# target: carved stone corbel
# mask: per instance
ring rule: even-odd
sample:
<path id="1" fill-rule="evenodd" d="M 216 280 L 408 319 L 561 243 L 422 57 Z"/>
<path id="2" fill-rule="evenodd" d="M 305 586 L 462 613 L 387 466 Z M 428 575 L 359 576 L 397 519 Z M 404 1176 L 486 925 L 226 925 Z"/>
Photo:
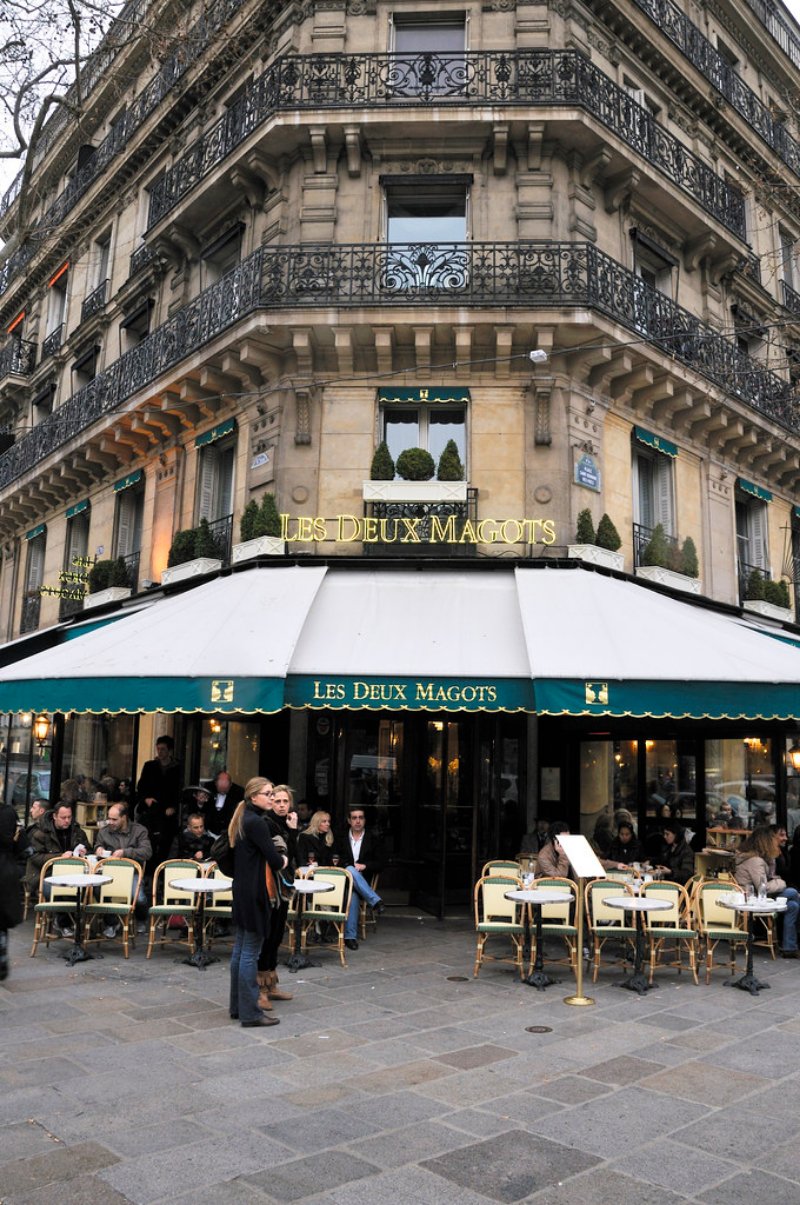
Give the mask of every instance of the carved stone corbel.
<path id="1" fill-rule="evenodd" d="M 500 124 L 493 127 L 493 171 L 495 176 L 502 176 L 506 174 L 508 161 L 508 148 L 509 128 L 507 124 Z"/>
<path id="2" fill-rule="evenodd" d="M 352 178 L 360 177 L 362 168 L 361 137 L 359 126 L 345 127 L 344 132 L 348 175 Z"/>
<path id="3" fill-rule="evenodd" d="M 311 422 L 310 418 L 311 390 L 309 386 L 295 386 L 294 390 L 296 417 L 296 423 L 294 441 L 297 446 L 311 445 Z"/>
<path id="4" fill-rule="evenodd" d="M 590 190 L 592 186 L 605 170 L 612 157 L 612 152 L 607 144 L 602 143 L 592 155 L 586 159 L 581 168 L 580 177 L 580 184 L 585 189 Z"/>
<path id="5" fill-rule="evenodd" d="M 321 126 L 313 126 L 309 128 L 309 138 L 311 143 L 312 153 L 313 169 L 315 174 L 324 174 L 327 170 L 326 128 Z"/>
<path id="6" fill-rule="evenodd" d="M 686 243 L 684 254 L 684 260 L 687 271 L 695 271 L 704 259 L 709 259 L 716 247 L 718 242 L 717 235 L 707 232 Z"/>
<path id="7" fill-rule="evenodd" d="M 534 406 L 534 446 L 547 447 L 552 445 L 551 415 L 551 403 L 553 384 L 553 378 L 533 379 L 530 388 Z"/>
<path id="8" fill-rule="evenodd" d="M 612 213 L 620 209 L 637 189 L 641 178 L 640 172 L 635 169 L 625 169 L 625 170 L 609 178 L 605 183 L 604 195 L 606 212 Z"/>

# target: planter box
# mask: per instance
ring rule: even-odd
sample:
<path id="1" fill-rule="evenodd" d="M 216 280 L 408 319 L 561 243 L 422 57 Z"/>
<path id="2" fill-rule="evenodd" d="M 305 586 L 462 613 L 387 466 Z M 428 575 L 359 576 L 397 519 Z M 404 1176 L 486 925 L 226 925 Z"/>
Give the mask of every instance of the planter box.
<path id="1" fill-rule="evenodd" d="M 433 480 L 429 481 L 399 481 L 368 481 L 363 483 L 363 501 L 424 503 L 428 502 L 466 502 L 468 485 L 466 481 L 454 482 Z"/>
<path id="2" fill-rule="evenodd" d="M 277 556 L 285 554 L 285 542 L 277 537 L 267 536 L 262 536 L 243 542 L 234 544 L 232 550 L 232 565 L 257 557 L 267 555 Z"/>
<path id="3" fill-rule="evenodd" d="M 698 595 L 702 593 L 702 580 L 698 578 L 693 578 L 661 566 L 638 566 L 635 570 L 635 576 L 683 592 Z"/>
<path id="4" fill-rule="evenodd" d="M 615 570 L 622 571 L 624 567 L 624 554 L 592 545 L 581 544 L 568 546 L 568 556 L 572 559 L 577 559 Z"/>
<path id="5" fill-rule="evenodd" d="M 781 607 L 763 600 L 746 600 L 742 603 L 744 609 L 774 620 L 781 622 L 793 622 L 794 616 L 792 609 Z"/>
<path id="6" fill-rule="evenodd" d="M 210 558 L 197 558 L 187 562 L 167 568 L 162 572 L 161 581 L 162 585 L 167 585 L 219 571 L 222 566 L 221 560 Z"/>
<path id="7" fill-rule="evenodd" d="M 88 609 L 109 603 L 123 600 L 130 597 L 133 591 L 128 587 L 110 587 L 102 590 L 87 594 L 84 600 L 84 610 Z"/>

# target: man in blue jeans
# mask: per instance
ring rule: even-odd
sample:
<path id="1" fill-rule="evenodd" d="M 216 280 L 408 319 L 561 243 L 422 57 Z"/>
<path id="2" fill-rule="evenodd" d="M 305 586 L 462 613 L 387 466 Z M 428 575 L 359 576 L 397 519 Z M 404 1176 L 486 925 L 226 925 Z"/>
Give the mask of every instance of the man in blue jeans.
<path id="1" fill-rule="evenodd" d="M 383 912 L 384 906 L 380 898 L 370 885 L 370 879 L 381 870 L 382 856 L 377 841 L 365 831 L 365 810 L 359 805 L 352 805 L 348 810 L 348 832 L 342 843 L 342 858 L 353 879 L 353 890 L 345 926 L 345 946 L 351 950 L 358 950 L 357 934 L 360 899 L 364 898 L 377 915 Z"/>

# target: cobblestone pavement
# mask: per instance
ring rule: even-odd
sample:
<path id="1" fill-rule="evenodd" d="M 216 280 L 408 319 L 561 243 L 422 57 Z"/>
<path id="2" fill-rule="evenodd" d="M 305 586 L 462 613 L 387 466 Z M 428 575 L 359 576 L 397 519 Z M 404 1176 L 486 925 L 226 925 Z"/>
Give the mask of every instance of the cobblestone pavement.
<path id="1" fill-rule="evenodd" d="M 12 975 L 0 988 L 0 1200 L 6 1205 L 160 1203 L 314 1202 L 323 1205 L 400 1205 L 532 1201 L 540 1205 L 660 1205 L 687 1200 L 724 1205 L 796 1205 L 800 1197 L 800 963 L 757 956 L 757 970 L 772 986 L 757 997 L 724 986 L 725 970 L 715 971 L 711 987 L 668 969 L 658 973 L 659 989 L 641 997 L 618 990 L 620 967 L 603 967 L 591 1008 L 564 1005 L 574 985 L 564 967 L 562 984 L 541 993 L 519 984 L 509 965 L 487 964 L 476 982 L 471 976 L 475 939 L 467 922 L 441 922 L 390 913 L 342 969 L 329 946 L 315 955 L 322 966 L 281 980 L 295 989 L 294 1002 L 275 1006 L 282 1024 L 267 1030 L 244 1030 L 226 1015 L 227 957 L 203 973 L 177 962 L 173 952 L 157 951 L 148 963 L 141 940 L 127 963 L 116 945 L 106 948 L 106 958 L 68 969 L 57 944 L 30 958 L 31 921 L 12 934 Z"/>

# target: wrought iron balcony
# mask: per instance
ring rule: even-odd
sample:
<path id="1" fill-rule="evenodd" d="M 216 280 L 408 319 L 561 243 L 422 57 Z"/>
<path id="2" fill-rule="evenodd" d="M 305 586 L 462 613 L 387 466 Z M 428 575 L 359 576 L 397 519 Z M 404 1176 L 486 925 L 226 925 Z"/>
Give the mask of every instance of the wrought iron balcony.
<path id="1" fill-rule="evenodd" d="M 644 553 L 653 535 L 655 529 L 644 525 L 633 523 L 633 532 L 634 568 L 640 567 L 645 564 Z M 679 541 L 676 537 L 669 535 L 665 532 L 664 537 L 666 543 L 670 550 L 679 548 Z"/>
<path id="2" fill-rule="evenodd" d="M 750 8 L 792 61 L 796 67 L 800 68 L 800 42 L 796 29 L 792 28 L 788 22 L 773 4 L 768 0 L 745 0 Z"/>
<path id="3" fill-rule="evenodd" d="M 85 322 L 89 318 L 103 309 L 106 303 L 110 283 L 109 279 L 105 279 L 83 300 L 81 308 L 81 322 Z"/>
<path id="4" fill-rule="evenodd" d="M 43 340 L 42 347 L 42 354 L 41 359 L 44 360 L 57 353 L 62 344 L 64 329 L 63 323 L 57 327 Z"/>
<path id="5" fill-rule="evenodd" d="M 740 603 L 744 603 L 748 597 L 748 584 L 752 575 L 757 572 L 764 581 L 770 580 L 769 570 L 747 563 L 740 559 L 738 562 L 738 571 L 739 595 Z"/>
<path id="6" fill-rule="evenodd" d="M 179 311 L 70 398 L 0 457 L 0 490 L 83 431 L 252 312 L 259 310 L 348 309 L 439 306 L 451 310 L 474 306 L 520 309 L 580 307 L 603 313 L 633 333 L 634 338 L 654 346 L 793 433 L 800 432 L 800 408 L 789 383 L 740 350 L 737 345 L 601 251 L 587 243 L 366 244 L 278 246 L 262 247 Z"/>
<path id="7" fill-rule="evenodd" d="M 28 632 L 35 631 L 39 625 L 41 602 L 40 595 L 36 592 L 25 597 L 23 601 L 22 612 L 20 626 L 20 634 L 24 634 Z"/>
<path id="8" fill-rule="evenodd" d="M 364 543 L 364 556 L 401 557 L 411 555 L 417 557 L 429 555 L 440 559 L 450 557 L 462 558 L 476 556 L 477 546 L 472 542 L 462 544 L 458 543 L 467 522 L 476 523 L 478 518 L 477 509 L 478 488 L 468 487 L 466 502 L 436 502 L 414 503 L 398 501 L 387 502 L 371 501 L 365 503 L 365 516 L 389 521 L 387 530 L 392 530 L 395 520 L 399 529 L 403 529 L 402 519 L 417 520 L 415 530 L 420 543 L 406 544 L 398 540 L 374 543 Z M 456 521 L 453 530 L 454 542 L 430 541 L 433 517 L 438 518 L 443 527 L 453 515 Z"/>
<path id="9" fill-rule="evenodd" d="M 762 140 L 769 145 L 796 175 L 800 175 L 800 145 L 747 85 L 700 30 L 671 0 L 633 0 L 638 6 L 745 120 Z"/>
<path id="10" fill-rule="evenodd" d="M 82 612 L 84 605 L 84 596 L 77 598 L 62 597 L 59 601 L 59 606 L 58 617 L 60 622 L 63 622 L 75 614 Z"/>
<path id="11" fill-rule="evenodd" d="M 233 524 L 233 515 L 231 514 L 214 521 L 209 521 L 208 525 L 215 548 L 213 555 L 225 564 L 229 564 L 231 555 Z"/>
<path id="12" fill-rule="evenodd" d="M 800 317 L 800 294 L 784 280 L 781 283 L 783 295 L 783 304 L 792 314 Z"/>
<path id="13" fill-rule="evenodd" d="M 0 379 L 10 375 L 28 376 L 34 368 L 37 345 L 33 342 L 12 337 L 0 353 Z"/>
<path id="14" fill-rule="evenodd" d="M 154 225 L 254 131 L 278 111 L 303 110 L 316 114 L 322 109 L 473 105 L 580 107 L 590 113 L 742 240 L 746 239 L 744 197 L 655 120 L 649 112 L 576 50 L 479 51 L 448 55 L 425 53 L 410 55 L 385 54 L 284 56 L 272 63 L 228 112 L 190 147 L 150 191 L 149 227 Z"/>
<path id="15" fill-rule="evenodd" d="M 135 275 L 156 258 L 154 249 L 151 245 L 143 244 L 132 253 L 130 257 L 129 278 Z"/>
<path id="16" fill-rule="evenodd" d="M 118 561 L 122 561 L 125 566 L 127 573 L 127 584 L 133 594 L 137 593 L 141 554 L 139 550 L 126 556 L 117 558 Z"/>

